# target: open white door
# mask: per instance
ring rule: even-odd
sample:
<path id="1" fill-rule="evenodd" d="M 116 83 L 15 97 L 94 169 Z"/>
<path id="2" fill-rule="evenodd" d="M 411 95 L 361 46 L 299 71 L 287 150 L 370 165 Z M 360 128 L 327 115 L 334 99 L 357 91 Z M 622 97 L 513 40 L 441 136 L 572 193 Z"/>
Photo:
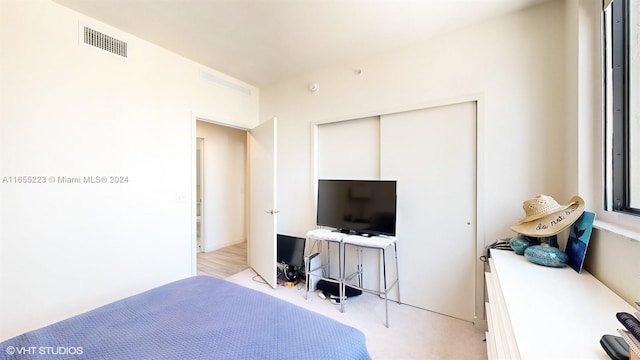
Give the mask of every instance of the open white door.
<path id="1" fill-rule="evenodd" d="M 259 125 L 248 133 L 249 157 L 249 230 L 247 246 L 248 250 L 248 264 L 270 285 L 274 288 L 277 286 L 276 261 L 276 232 L 277 226 L 276 179 L 276 138 L 277 120 L 274 118 Z"/>

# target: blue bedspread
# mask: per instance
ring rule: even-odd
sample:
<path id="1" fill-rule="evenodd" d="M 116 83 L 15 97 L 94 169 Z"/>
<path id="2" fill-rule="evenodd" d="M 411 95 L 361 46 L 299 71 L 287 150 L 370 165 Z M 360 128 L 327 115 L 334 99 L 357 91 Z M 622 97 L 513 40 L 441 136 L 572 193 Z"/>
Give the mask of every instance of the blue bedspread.
<path id="1" fill-rule="evenodd" d="M 205 276 L 196 276 L 168 284 L 109 304 L 40 329 L 23 334 L 0 343 L 0 358 L 13 359 L 233 359 L 369 359 L 363 332 L 321 315 L 263 293 L 222 280 Z"/>

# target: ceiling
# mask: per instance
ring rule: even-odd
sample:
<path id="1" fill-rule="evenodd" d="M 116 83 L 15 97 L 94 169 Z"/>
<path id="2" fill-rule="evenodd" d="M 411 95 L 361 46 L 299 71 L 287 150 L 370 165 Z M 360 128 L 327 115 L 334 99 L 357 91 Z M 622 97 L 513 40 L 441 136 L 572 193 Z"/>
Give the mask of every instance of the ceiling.
<path id="1" fill-rule="evenodd" d="M 260 87 L 320 68 L 355 61 L 403 47 L 459 26 L 467 25 L 540 3 L 547 0 L 53 0 L 60 4 L 207 66 L 255 86 Z"/>

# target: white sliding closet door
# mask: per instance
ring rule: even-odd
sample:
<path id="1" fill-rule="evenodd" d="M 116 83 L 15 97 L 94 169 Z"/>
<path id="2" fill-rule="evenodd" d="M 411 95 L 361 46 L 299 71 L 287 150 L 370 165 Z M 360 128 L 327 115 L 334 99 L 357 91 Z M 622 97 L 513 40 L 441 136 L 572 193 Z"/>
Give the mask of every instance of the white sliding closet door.
<path id="1" fill-rule="evenodd" d="M 398 179 L 398 200 L 397 239 L 401 299 L 403 303 L 474 322 L 475 297 L 476 207 L 476 102 L 458 104 L 380 116 L 381 179 Z"/>
<path id="2" fill-rule="evenodd" d="M 379 117 L 371 117 L 318 125 L 317 174 L 319 179 L 347 179 L 370 180 L 379 179 L 380 171 L 380 138 Z M 372 288 L 377 288 L 379 264 L 377 251 L 366 249 L 365 254 L 364 265 L 367 270 L 363 280 L 365 286 Z M 356 255 L 352 253 L 346 260 L 346 267 L 348 272 L 353 272 Z M 330 256 L 332 264 L 337 264 L 338 255 L 335 245 Z M 337 277 L 338 266 L 331 266 L 331 276 Z M 323 249 L 323 256 L 328 256 L 325 249 Z"/>
<path id="3" fill-rule="evenodd" d="M 379 145 L 380 138 L 378 117 L 365 118 L 318 125 L 318 179 L 378 179 L 380 168 Z"/>

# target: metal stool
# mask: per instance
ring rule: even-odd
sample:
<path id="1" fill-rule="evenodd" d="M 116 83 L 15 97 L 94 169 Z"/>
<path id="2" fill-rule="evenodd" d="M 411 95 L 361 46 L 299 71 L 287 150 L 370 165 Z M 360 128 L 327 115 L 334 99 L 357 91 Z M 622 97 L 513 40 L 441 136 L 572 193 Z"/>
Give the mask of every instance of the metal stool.
<path id="1" fill-rule="evenodd" d="M 321 264 L 322 272 L 323 275 L 312 274 L 315 269 L 310 269 L 310 262 L 306 261 L 305 265 L 306 281 L 307 287 L 305 295 L 306 300 L 308 297 L 311 276 L 319 277 L 322 281 L 323 280 L 335 283 L 338 285 L 340 299 L 342 299 L 344 295 L 344 288 L 343 284 L 344 280 L 343 256 L 343 240 L 347 235 L 343 233 L 333 231 L 325 229 L 316 229 L 307 232 L 307 238 L 310 240 L 325 242 L 327 246 L 327 260 L 326 264 Z M 330 250 L 331 243 L 338 245 L 338 279 L 330 278 L 331 275 Z M 326 266 L 327 272 L 327 276 L 324 276 L 324 270 Z M 343 312 L 345 308 L 341 307 L 341 312 Z M 321 250 L 319 245 L 317 250 Z"/>
<path id="2" fill-rule="evenodd" d="M 398 267 L 396 237 L 384 237 L 378 236 L 370 237 L 350 235 L 343 238 L 343 243 L 344 251 L 342 269 L 344 270 L 346 266 L 345 260 L 347 256 L 347 248 L 352 247 L 358 248 L 359 252 L 357 259 L 357 268 L 355 272 L 349 275 L 345 275 L 342 285 L 341 295 L 345 293 L 346 284 L 357 275 L 358 279 L 358 286 L 355 286 L 350 283 L 348 285 L 357 288 L 363 291 L 379 295 L 384 295 L 385 301 L 385 325 L 389 328 L 388 315 L 388 292 L 398 285 L 398 303 L 400 303 L 399 278 Z M 367 289 L 363 287 L 362 277 L 363 271 L 363 260 L 362 249 L 365 248 L 381 250 L 382 254 L 383 289 L 379 290 Z M 393 247 L 395 260 L 396 278 L 389 287 L 387 283 L 386 248 Z M 344 301 L 341 301 L 341 308 L 344 308 Z"/>

